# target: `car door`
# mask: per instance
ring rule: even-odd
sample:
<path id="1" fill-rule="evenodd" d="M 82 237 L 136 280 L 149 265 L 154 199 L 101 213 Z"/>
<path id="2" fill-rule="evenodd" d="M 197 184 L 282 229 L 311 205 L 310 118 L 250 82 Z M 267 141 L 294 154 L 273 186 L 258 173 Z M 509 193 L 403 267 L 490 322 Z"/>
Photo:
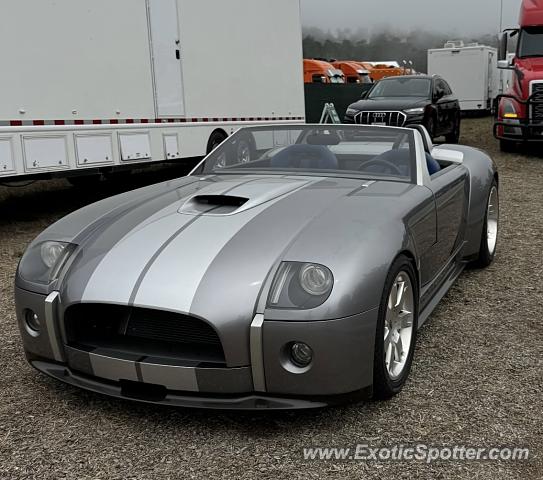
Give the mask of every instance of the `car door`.
<path id="1" fill-rule="evenodd" d="M 434 80 L 433 89 L 433 95 L 435 106 L 436 107 L 438 120 L 436 128 L 438 135 L 450 132 L 453 127 L 452 112 L 454 109 L 454 99 L 452 98 L 451 91 L 442 79 L 438 78 Z"/>
<path id="2" fill-rule="evenodd" d="M 445 267 L 461 246 L 464 240 L 468 207 L 469 189 L 469 173 L 467 168 L 460 164 L 452 164 L 429 178 L 428 186 L 434 195 L 437 220 L 436 226 L 437 230 L 436 234 L 437 242 L 434 246 L 431 257 L 431 269 L 436 276 Z"/>

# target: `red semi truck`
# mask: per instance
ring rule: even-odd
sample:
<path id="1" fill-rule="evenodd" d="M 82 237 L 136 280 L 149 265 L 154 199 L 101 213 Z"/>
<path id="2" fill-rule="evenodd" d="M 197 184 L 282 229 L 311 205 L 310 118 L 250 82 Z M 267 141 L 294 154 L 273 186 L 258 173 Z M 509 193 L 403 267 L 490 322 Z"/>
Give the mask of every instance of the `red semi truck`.
<path id="1" fill-rule="evenodd" d="M 511 151 L 520 143 L 539 141 L 543 141 L 543 0 L 523 0 L 520 13 L 519 28 L 505 30 L 502 37 L 498 66 L 502 69 L 509 69 L 513 71 L 513 79 L 507 91 L 502 95 L 498 96 L 497 120 L 494 126 L 494 134 L 500 141 L 500 146 L 503 151 Z M 513 58 L 507 56 L 507 45 L 510 37 L 518 37 L 516 53 Z"/>

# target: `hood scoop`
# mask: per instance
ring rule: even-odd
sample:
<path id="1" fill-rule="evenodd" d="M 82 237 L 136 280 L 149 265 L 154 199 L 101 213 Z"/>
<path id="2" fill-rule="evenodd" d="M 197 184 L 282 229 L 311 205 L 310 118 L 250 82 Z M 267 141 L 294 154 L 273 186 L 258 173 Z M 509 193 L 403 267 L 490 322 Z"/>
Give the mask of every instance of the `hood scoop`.
<path id="1" fill-rule="evenodd" d="M 208 214 L 211 215 L 227 215 L 235 213 L 249 201 L 249 199 L 244 197 L 225 195 L 199 195 L 189 199 L 178 211 L 181 213 L 196 215 Z"/>

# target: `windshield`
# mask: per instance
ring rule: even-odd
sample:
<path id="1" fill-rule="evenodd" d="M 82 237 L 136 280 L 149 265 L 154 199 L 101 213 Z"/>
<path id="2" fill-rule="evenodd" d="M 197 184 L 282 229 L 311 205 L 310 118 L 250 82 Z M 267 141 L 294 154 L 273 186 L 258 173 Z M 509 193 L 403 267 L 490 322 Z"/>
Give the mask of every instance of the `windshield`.
<path id="1" fill-rule="evenodd" d="M 386 127 L 314 125 L 316 126 L 303 126 L 257 127 L 242 129 L 230 137 L 208 156 L 194 171 L 194 175 L 217 174 L 245 174 L 310 175 L 338 177 L 382 178 L 414 183 L 416 176 L 416 157 L 414 143 L 414 134 L 411 130 Z"/>
<path id="2" fill-rule="evenodd" d="M 345 83 L 344 73 L 340 70 L 334 69 L 336 70 L 329 70 L 329 74 L 330 82 L 333 83 Z"/>
<path id="3" fill-rule="evenodd" d="M 369 92 L 368 98 L 397 97 L 420 97 L 429 98 L 431 89 L 431 80 L 426 78 L 398 77 L 396 78 L 383 80 L 375 85 L 373 89 Z"/>
<path id="4" fill-rule="evenodd" d="M 543 57 L 543 27 L 528 27 L 521 30 L 518 45 L 518 57 L 522 58 L 531 57 Z"/>

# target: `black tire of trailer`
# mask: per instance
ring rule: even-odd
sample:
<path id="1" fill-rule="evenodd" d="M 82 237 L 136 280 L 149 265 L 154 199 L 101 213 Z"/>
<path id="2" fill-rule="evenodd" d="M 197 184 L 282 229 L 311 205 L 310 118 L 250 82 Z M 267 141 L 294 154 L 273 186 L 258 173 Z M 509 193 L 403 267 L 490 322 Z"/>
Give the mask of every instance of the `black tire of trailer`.
<path id="1" fill-rule="evenodd" d="M 207 144 L 206 154 L 209 154 L 216 148 L 225 140 L 228 138 L 228 134 L 224 130 L 220 129 L 216 129 L 216 130 L 212 132 Z"/>

